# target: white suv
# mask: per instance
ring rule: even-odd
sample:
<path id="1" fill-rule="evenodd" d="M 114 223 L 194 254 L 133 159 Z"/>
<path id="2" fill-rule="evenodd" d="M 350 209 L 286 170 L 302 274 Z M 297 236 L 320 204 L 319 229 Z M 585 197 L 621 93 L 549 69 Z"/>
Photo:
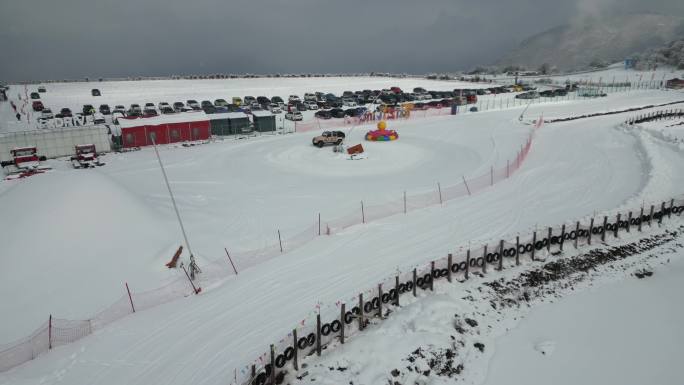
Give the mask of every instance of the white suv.
<path id="1" fill-rule="evenodd" d="M 301 102 L 301 99 L 296 95 L 290 95 L 288 99 L 289 103 L 293 104 L 299 102 Z"/>
<path id="2" fill-rule="evenodd" d="M 312 93 L 305 93 L 304 98 L 305 101 L 316 101 L 316 95 Z"/>
<path id="3" fill-rule="evenodd" d="M 317 110 L 319 109 L 318 104 L 314 101 L 307 101 L 304 103 L 307 108 L 307 109 L 312 110 Z"/>

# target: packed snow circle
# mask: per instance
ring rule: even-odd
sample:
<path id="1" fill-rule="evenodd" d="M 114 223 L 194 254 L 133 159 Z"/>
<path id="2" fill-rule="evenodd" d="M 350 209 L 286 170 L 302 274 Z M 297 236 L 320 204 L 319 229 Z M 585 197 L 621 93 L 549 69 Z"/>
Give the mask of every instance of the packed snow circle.
<path id="1" fill-rule="evenodd" d="M 680 197 L 684 190 L 681 117 L 626 125 L 637 112 L 612 112 L 682 101 L 684 93 L 652 87 L 606 89 L 607 97 L 516 100 L 515 93 L 480 95 L 474 113 L 469 107 L 437 114 L 414 111 L 409 118 L 388 120 L 382 128 L 373 121 L 314 118 L 315 110 L 302 111 L 302 122 L 275 113 L 273 134 L 254 129 L 192 141 L 114 151 L 100 150 L 117 126 L 107 117 L 105 130 L 83 143 L 83 154 L 39 160 L 43 168 L 33 175 L 0 182 L 0 244 L 2 248 L 0 354 L 0 365 L 10 348 L 27 341 L 29 360 L 0 373 L 0 384 L 247 383 L 252 365 L 263 372 L 270 344 L 279 344 L 294 329 L 315 325 L 316 314 L 339 314 L 341 304 L 355 302 L 361 292 L 396 273 L 404 273 L 454 252 L 551 226 Z M 501 383 L 505 373 L 522 361 L 557 364 L 568 357 L 568 340 L 549 328 L 546 335 L 534 334 L 521 320 L 520 333 L 507 333 L 528 311 L 488 312 L 476 327 L 469 324 L 483 308 L 464 298 L 470 295 L 488 302 L 494 294 L 478 292 L 483 282 L 479 278 L 465 286 L 438 286 L 437 295 L 422 295 L 344 346 L 323 352 L 321 358 L 300 356 L 300 371 L 288 373 L 288 381 L 331 383 L 443 382 L 452 377 L 472 384 Z M 348 89 L 485 88 L 493 85 L 409 78 L 314 78 L 304 79 L 167 80 L 48 84 L 41 98 L 46 106 L 80 109 L 81 104 L 124 104 L 253 95 L 304 95 L 315 90 L 339 94 Z M 637 257 L 637 261 L 652 261 L 654 276 L 638 281 L 640 286 L 663 279 L 662 287 L 681 289 L 681 232 L 675 218 L 669 228 L 677 237 L 655 249 L 672 259 Z M 10 87 L 9 102 L 0 102 L 0 141 L 10 135 L 32 137 L 25 120 L 17 121 L 12 105 L 22 106 L 24 86 Z M 184 269 L 165 267 L 179 249 L 178 260 L 187 268 L 190 255 L 188 243 L 201 271 L 195 282 L 203 291 L 193 297 Z M 600 73 L 559 77 L 555 81 L 638 78 L 640 73 L 612 68 Z M 459 352 L 441 342 L 451 334 L 439 319 L 450 311 L 449 328 L 455 323 L 466 333 L 458 339 L 470 347 Z M 554 316 L 530 303 L 531 325 L 541 325 Z M 82 335 L 51 334 L 51 324 L 84 327 Z M 664 324 L 675 341 L 684 342 L 671 321 L 682 315 L 677 311 Z M 362 143 L 364 161 L 354 162 L 347 149 Z M 44 352 L 52 338 L 70 340 Z M 319 136 L 332 146 L 312 146 L 312 139 Z M 602 346 L 607 357 L 624 345 Z M 429 377 L 438 368 L 451 376 Z M 656 226 L 642 237 L 659 237 Z M 532 382 L 520 369 L 514 378 Z M 584 115 L 583 119 L 542 123 Z M 523 353 L 510 347 L 525 342 Z M 583 306 L 573 302 L 565 314 Z M 453 313 L 468 314 L 453 321 Z M 681 354 L 674 346 L 666 351 Z M 97 86 L 100 96 L 90 94 Z"/>

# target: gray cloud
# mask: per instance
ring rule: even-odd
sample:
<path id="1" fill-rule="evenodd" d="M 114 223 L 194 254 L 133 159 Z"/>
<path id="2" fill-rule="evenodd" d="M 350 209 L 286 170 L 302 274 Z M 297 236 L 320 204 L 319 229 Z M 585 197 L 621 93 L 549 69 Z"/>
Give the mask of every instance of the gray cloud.
<path id="1" fill-rule="evenodd" d="M 462 0 L 350 0 L 342 1 L 320 0 L 149 0 L 141 2 L 134 0 L 3 1 L 0 5 L 0 80 L 56 79 L 71 78 L 230 72 L 338 72 L 383 71 L 407 72 L 452 71 L 490 63 L 528 36 L 581 17 L 598 17 L 606 12 L 621 11 L 684 13 L 684 3 L 679 0 L 558 0 L 482 0 L 478 2 Z"/>

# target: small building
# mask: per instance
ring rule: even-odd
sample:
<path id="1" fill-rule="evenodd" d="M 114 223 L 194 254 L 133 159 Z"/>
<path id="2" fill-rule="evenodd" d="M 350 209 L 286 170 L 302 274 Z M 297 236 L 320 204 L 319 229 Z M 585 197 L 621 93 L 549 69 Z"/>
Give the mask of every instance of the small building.
<path id="1" fill-rule="evenodd" d="M 254 129 L 259 132 L 268 132 L 275 131 L 276 129 L 275 115 L 274 115 L 269 111 L 264 111 L 258 110 L 256 111 L 252 111 L 253 122 L 254 124 Z"/>
<path id="2" fill-rule="evenodd" d="M 666 88 L 677 89 L 684 89 L 684 79 L 674 78 L 673 79 L 667 80 L 666 83 Z"/>
<path id="3" fill-rule="evenodd" d="M 211 134 L 217 136 L 235 135 L 241 133 L 250 127 L 250 121 L 248 115 L 242 112 L 230 112 L 228 113 L 218 113 L 210 115 Z"/>
<path id="4" fill-rule="evenodd" d="M 624 68 L 627 69 L 632 69 L 635 67 L 636 61 L 635 59 L 631 58 L 626 58 L 624 62 Z"/>
<path id="5" fill-rule="evenodd" d="M 121 134 L 121 143 L 123 147 L 138 147 L 156 144 L 167 144 L 186 141 L 208 140 L 211 136 L 210 123 L 208 116 L 204 112 L 198 111 L 196 112 L 187 112 L 175 114 L 162 115 L 146 118 L 117 118 L 118 124 Z"/>

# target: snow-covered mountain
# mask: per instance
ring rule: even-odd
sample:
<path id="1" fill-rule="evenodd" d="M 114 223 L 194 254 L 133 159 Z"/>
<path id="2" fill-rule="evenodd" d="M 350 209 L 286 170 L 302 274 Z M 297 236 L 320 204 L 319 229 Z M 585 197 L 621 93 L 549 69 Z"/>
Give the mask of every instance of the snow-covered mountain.
<path id="1" fill-rule="evenodd" d="M 605 17 L 585 18 L 566 25 L 553 28 L 528 38 L 498 61 L 497 65 L 502 66 L 516 65 L 537 70 L 544 62 L 561 70 L 583 69 L 595 63 L 610 63 L 622 60 L 635 53 L 659 46 L 676 39 L 684 37 L 684 18 L 677 16 L 650 14 L 630 14 Z"/>

